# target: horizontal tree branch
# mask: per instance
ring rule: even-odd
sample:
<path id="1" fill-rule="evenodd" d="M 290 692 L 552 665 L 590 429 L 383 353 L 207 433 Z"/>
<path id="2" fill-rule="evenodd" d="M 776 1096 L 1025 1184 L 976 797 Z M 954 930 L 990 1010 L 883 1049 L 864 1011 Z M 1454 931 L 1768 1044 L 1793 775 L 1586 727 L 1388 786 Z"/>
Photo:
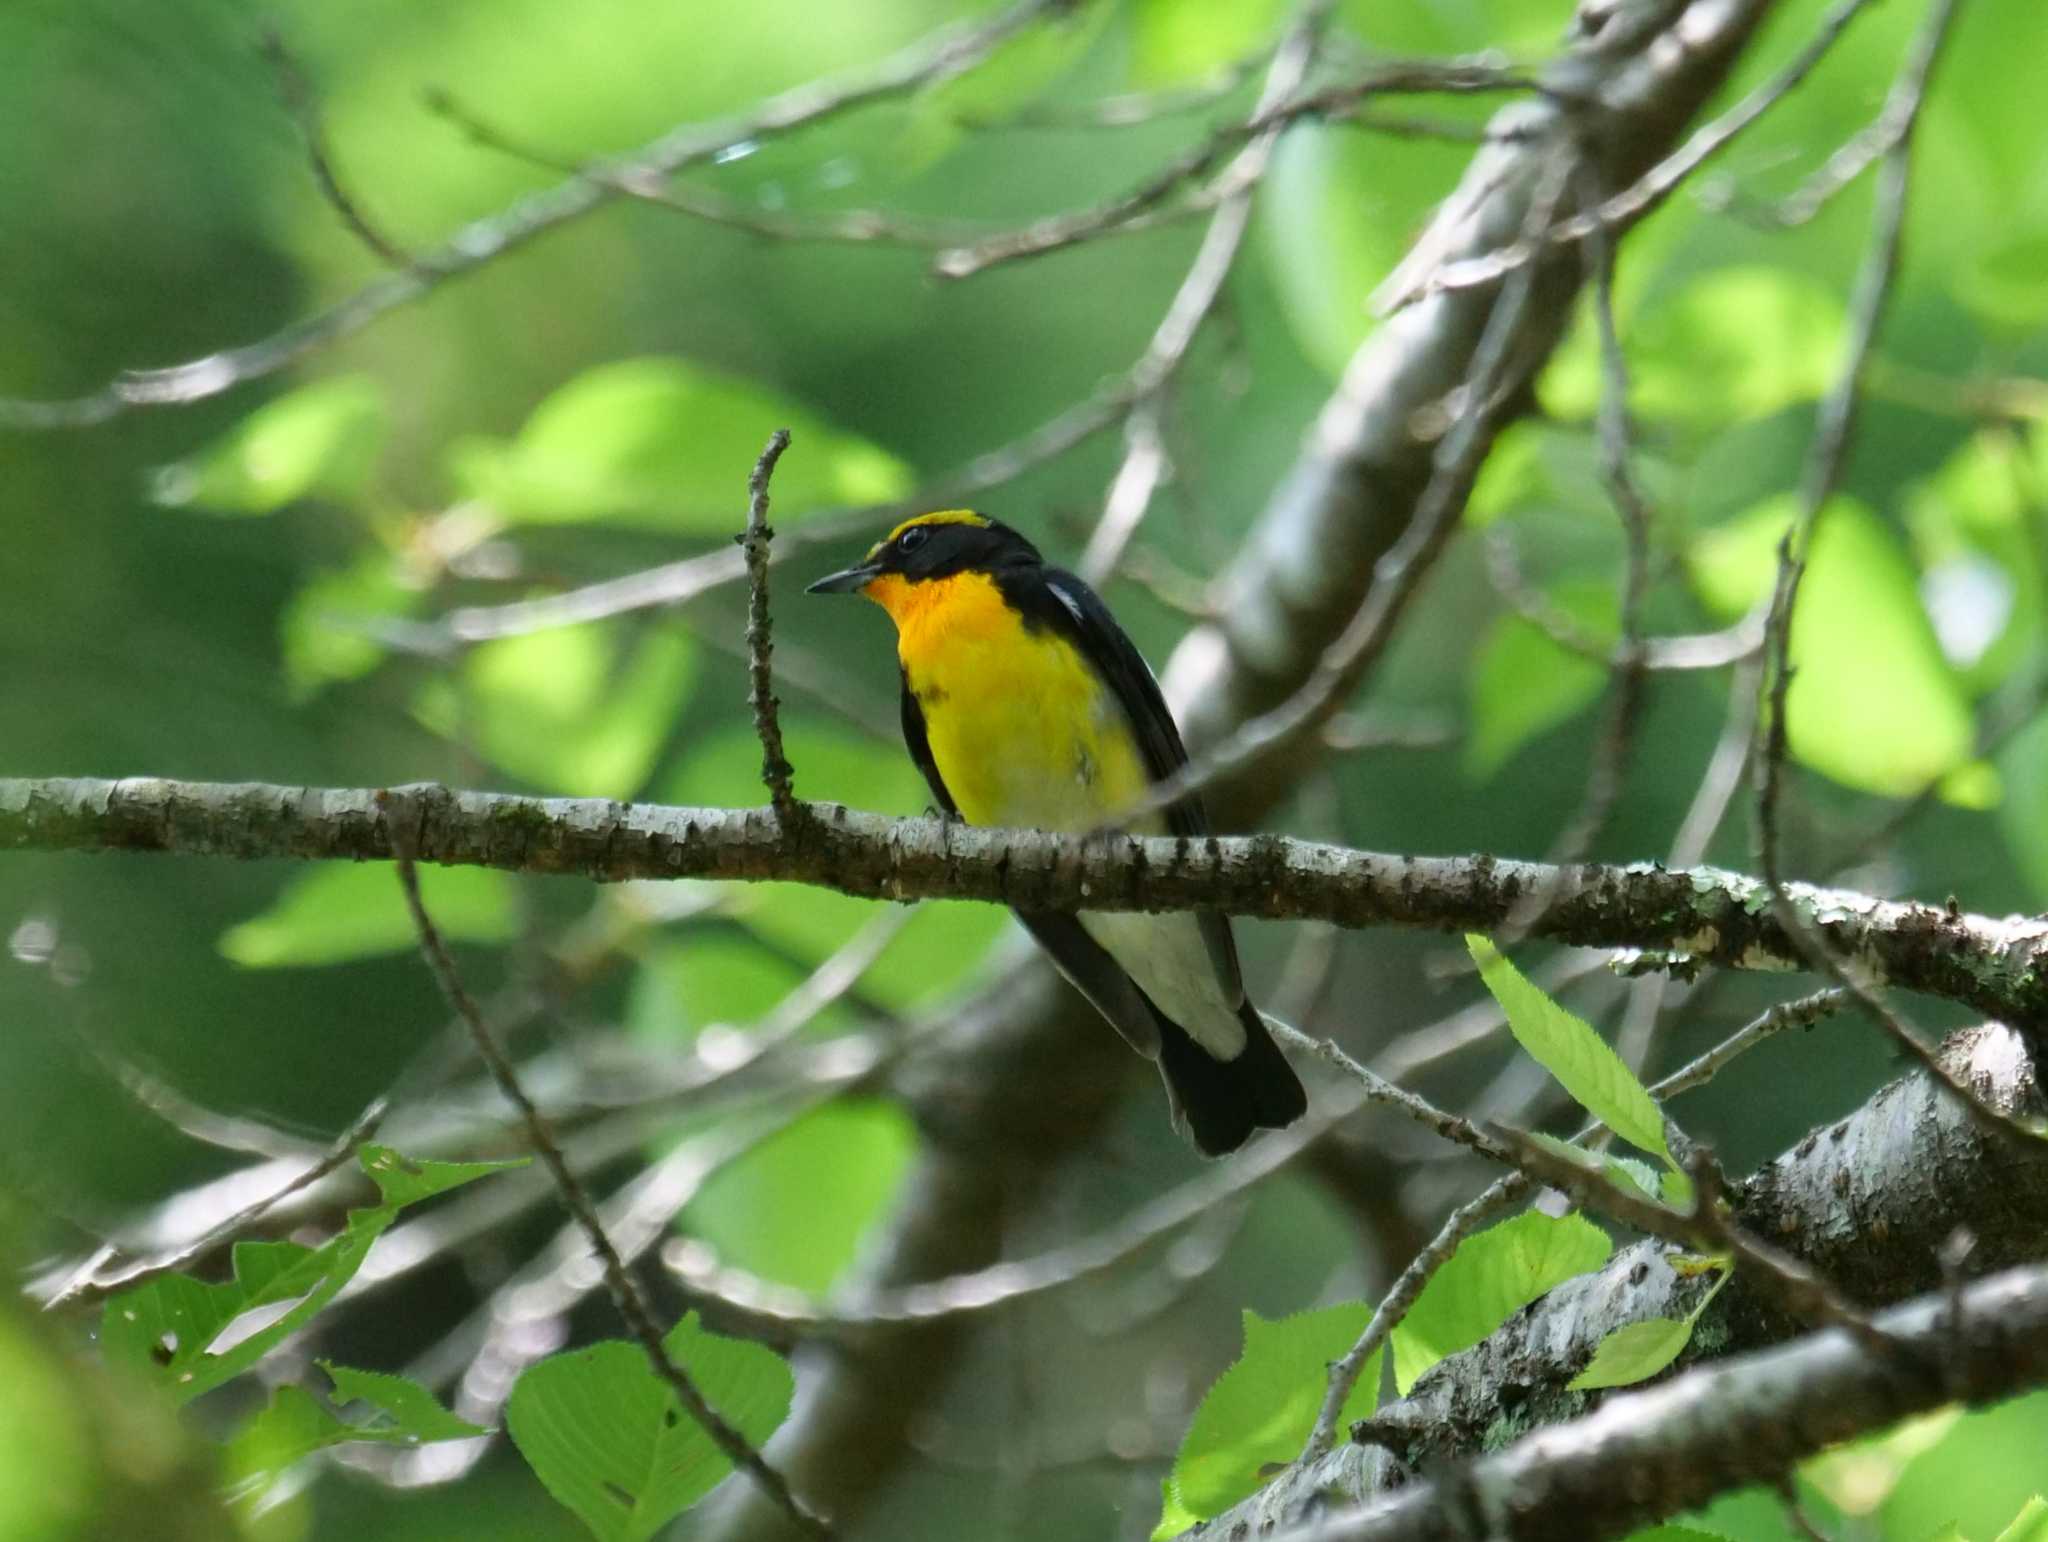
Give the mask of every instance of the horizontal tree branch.
<path id="1" fill-rule="evenodd" d="M 1883 1353 L 1840 1328 L 1684 1375 L 1663 1385 L 1610 1399 L 1585 1418 L 1530 1435 L 1503 1451 L 1420 1482 L 1363 1509 L 1267 1534 L 1280 1542 L 1599 1542 L 1688 1509 L 1733 1486 L 1782 1479 L 1801 1460 L 1826 1446 L 1952 1401 L 1983 1404 L 2048 1382 L 2048 1266 L 2014 1270 L 1954 1291 L 1931 1294 L 1880 1316 L 1878 1326 L 1894 1346 Z"/>
<path id="2" fill-rule="evenodd" d="M 1383 854 L 1269 835 L 1192 840 L 1115 834 L 1083 838 L 864 813 L 826 802 L 806 805 L 812 817 L 787 828 L 767 809 L 676 807 L 446 790 L 432 785 L 403 789 L 421 861 L 614 880 L 678 878 L 803 881 L 874 899 L 964 898 L 1028 908 L 1161 911 L 1200 908 L 1274 919 L 1315 919 L 1347 927 L 1388 926 L 1487 931 L 1506 923 L 1530 895 L 1545 899 L 1529 934 L 1573 945 L 1668 952 L 1692 962 L 1744 969 L 1801 969 L 1803 955 L 1778 922 L 1761 881 L 1718 869 L 1588 864 L 1560 866 L 1488 856 L 1434 857 Z M 0 849 L 155 851 L 240 858 L 390 859 L 395 853 L 387 820 L 397 799 L 382 791 L 132 779 L 0 779 Z M 1798 915 L 1873 980 L 1958 1001 L 2031 1030 L 2048 1019 L 2048 920 L 2001 918 L 1811 886 L 1790 886 Z"/>

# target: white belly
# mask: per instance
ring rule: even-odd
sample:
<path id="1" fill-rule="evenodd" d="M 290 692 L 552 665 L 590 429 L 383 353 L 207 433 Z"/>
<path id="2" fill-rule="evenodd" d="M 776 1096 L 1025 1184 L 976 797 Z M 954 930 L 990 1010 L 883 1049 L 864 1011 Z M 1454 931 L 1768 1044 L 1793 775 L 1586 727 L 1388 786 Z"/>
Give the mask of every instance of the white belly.
<path id="1" fill-rule="evenodd" d="M 1244 1048 L 1244 1033 L 1236 1005 L 1225 999 L 1196 918 L 1188 913 L 1083 912 L 1077 918 L 1087 932 L 1116 959 L 1165 1015 L 1186 1030 L 1200 1046 L 1219 1059 L 1234 1059 Z"/>

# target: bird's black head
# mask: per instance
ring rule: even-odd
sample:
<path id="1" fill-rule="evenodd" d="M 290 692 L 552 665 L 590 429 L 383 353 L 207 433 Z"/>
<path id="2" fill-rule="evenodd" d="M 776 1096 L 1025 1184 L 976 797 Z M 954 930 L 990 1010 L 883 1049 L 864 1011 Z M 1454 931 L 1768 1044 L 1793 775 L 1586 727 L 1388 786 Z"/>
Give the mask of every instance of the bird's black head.
<path id="1" fill-rule="evenodd" d="M 862 563 L 813 582 L 809 593 L 870 592 L 870 587 L 884 578 L 911 584 L 950 577 L 969 570 L 993 571 L 1039 564 L 1043 560 L 1034 545 L 1013 529 L 985 516 L 964 509 L 926 513 L 903 522 L 870 549 Z"/>

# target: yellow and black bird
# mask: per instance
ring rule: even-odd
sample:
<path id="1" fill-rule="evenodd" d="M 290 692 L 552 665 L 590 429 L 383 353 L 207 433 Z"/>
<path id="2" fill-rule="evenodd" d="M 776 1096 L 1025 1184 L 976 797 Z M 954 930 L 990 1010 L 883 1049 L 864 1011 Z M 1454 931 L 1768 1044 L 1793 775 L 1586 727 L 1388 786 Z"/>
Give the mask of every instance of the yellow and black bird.
<path id="1" fill-rule="evenodd" d="M 923 514 L 898 525 L 860 564 L 812 583 L 811 592 L 859 592 L 885 609 L 897 626 L 904 738 L 942 810 L 969 823 L 1084 833 L 1121 814 L 1188 759 L 1179 733 L 1150 668 L 1099 597 L 1079 577 L 1045 563 L 1037 549 L 1016 531 L 978 513 L 958 510 Z M 1068 978 L 1136 1050 L 1161 1066 L 1177 1124 L 1210 1156 L 1236 1150 L 1257 1127 L 1280 1128 L 1304 1113 L 1305 1093 L 1245 992 L 1228 919 L 1213 912 L 1167 914 L 1019 912 L 1019 918 Z M 1209 829 L 1199 798 L 1187 797 L 1134 826 L 1143 832 L 1202 837 Z"/>

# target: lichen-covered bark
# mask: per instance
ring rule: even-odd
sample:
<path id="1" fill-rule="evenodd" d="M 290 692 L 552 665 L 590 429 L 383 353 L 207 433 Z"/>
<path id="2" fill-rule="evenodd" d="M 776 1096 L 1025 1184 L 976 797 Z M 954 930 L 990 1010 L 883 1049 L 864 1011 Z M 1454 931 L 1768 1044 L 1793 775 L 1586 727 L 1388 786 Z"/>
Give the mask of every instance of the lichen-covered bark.
<path id="1" fill-rule="evenodd" d="M 1245 1516 L 1212 1522 L 1203 1533 L 1209 1539 L 1315 1542 L 1601 1542 L 1693 1507 L 1731 1486 L 1776 1480 L 1823 1447 L 1949 1402 L 1982 1403 L 2048 1382 L 2048 1269 L 2032 1266 L 1918 1300 L 1880 1315 L 1877 1326 L 1892 1342 L 1880 1352 L 1838 1328 L 1687 1374 L 1647 1390 L 1616 1395 L 1590 1415 L 1517 1441 L 1506 1449 L 1436 1474 L 1358 1510 L 1333 1513 L 1320 1504 L 1296 1522 L 1266 1530 Z"/>
<path id="2" fill-rule="evenodd" d="M 385 859 L 391 856 L 390 820 L 405 819 L 421 860 L 612 880 L 675 877 L 812 882 L 871 899 L 966 898 L 1040 909 L 1168 910 L 1204 907 L 1275 919 L 1318 919 L 1347 927 L 1394 926 L 1487 931 L 1510 919 L 1533 894 L 1545 901 L 1528 932 L 1573 945 L 1667 951 L 1700 963 L 1747 969 L 1796 969 L 1801 961 L 1757 880 L 1713 869 L 1668 870 L 1653 864 L 1557 866 L 1498 858 L 1387 855 L 1271 836 L 1187 840 L 1117 836 L 1082 840 L 924 819 L 895 820 L 830 804 L 806 804 L 787 822 L 768 809 L 679 808 L 414 788 L 392 791 L 129 780 L 0 781 L 0 848 L 167 851 L 245 858 Z M 1878 980 L 1962 1002 L 2030 1029 L 2048 1019 L 2048 921 L 1994 918 L 1794 884 L 1793 903 L 1838 951 Z"/>
<path id="3" fill-rule="evenodd" d="M 2048 1142 L 2021 1143 L 1987 1127 L 1922 1072 L 1884 1087 L 1854 1113 L 1812 1133 L 1746 1180 L 1733 1195 L 1738 1224 L 1819 1268 L 1850 1300 L 1869 1308 L 1900 1301 L 1941 1284 L 1939 1253 L 1959 1227 L 1976 1239 L 1966 1266 L 1971 1277 L 2048 1256 Z M 1322 1514 L 1338 1499 L 1360 1504 L 1408 1474 L 1500 1449 L 1534 1430 L 1580 1417 L 1600 1400 L 1567 1388 L 1605 1336 L 1632 1322 L 1689 1314 L 1709 1282 L 1676 1271 L 1668 1245 L 1644 1241 L 1619 1251 L 1601 1271 L 1568 1282 L 1521 1312 L 1483 1343 L 1441 1362 L 1405 1398 L 1382 1408 L 1370 1423 L 1375 1445 L 1352 1443 L 1305 1467 L 1294 1468 L 1203 1533 L 1226 1537 L 1244 1520 L 1254 1536 Z M 2039 1061 L 2021 1034 L 1989 1023 L 1953 1034 L 1942 1050 L 1945 1063 L 1989 1104 L 2008 1114 L 2039 1115 L 2045 1106 Z M 1776 1343 L 1798 1331 L 1738 1278 L 1704 1314 L 1680 1367 Z M 1716 1447 L 1693 1450 L 1689 1459 L 1706 1471 L 1739 1457 Z M 1515 1537 L 1581 1534 L 1516 1530 Z"/>

